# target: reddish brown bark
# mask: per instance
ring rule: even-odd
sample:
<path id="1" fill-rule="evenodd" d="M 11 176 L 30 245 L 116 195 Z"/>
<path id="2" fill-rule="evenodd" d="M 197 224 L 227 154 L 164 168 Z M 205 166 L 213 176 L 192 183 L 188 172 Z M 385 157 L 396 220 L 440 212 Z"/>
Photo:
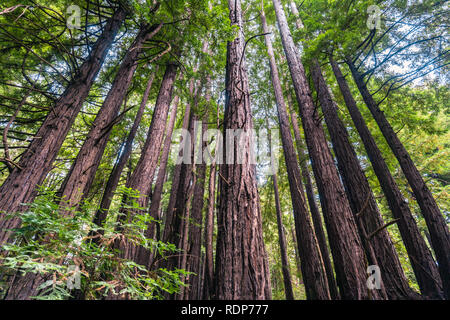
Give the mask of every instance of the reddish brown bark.
<path id="1" fill-rule="evenodd" d="M 216 258 L 215 283 L 217 299 L 270 299 L 271 293 L 269 277 L 270 273 L 262 233 L 261 214 L 256 177 L 256 169 L 251 158 L 253 144 L 248 140 L 234 148 L 233 157 L 228 163 L 220 166 L 219 190 L 218 231 L 216 250 Z M 228 0 L 231 24 L 239 27 L 239 33 L 236 38 L 227 44 L 227 61 L 226 65 L 224 130 L 229 129 L 242 129 L 248 133 L 253 127 L 247 75 L 245 68 L 243 22 L 240 0 Z M 237 163 L 237 148 L 242 155 L 242 164 Z M 227 146 L 224 142 L 224 154 L 227 154 Z M 228 134 L 225 130 L 225 142 Z"/>
<path id="2" fill-rule="evenodd" d="M 19 167 L 15 167 L 0 188 L 0 210 L 8 213 L 26 209 L 20 204 L 32 202 L 36 194 L 36 186 L 41 185 L 50 170 L 68 132 L 81 108 L 104 61 L 107 53 L 117 33 L 125 18 L 126 12 L 120 7 L 104 26 L 102 35 L 97 40 L 85 62 L 81 65 L 80 70 L 55 104 L 49 113 L 24 154 L 18 163 Z M 17 227 L 20 223 L 20 219 L 0 219 L 0 243 L 7 241 L 11 233 L 3 230 Z"/>
<path id="3" fill-rule="evenodd" d="M 368 156 L 372 164 L 373 169 L 380 183 L 382 189 L 394 218 L 399 219 L 397 224 L 406 249 L 419 286 L 423 295 L 435 298 L 442 297 L 440 279 L 436 264 L 434 262 L 432 255 L 419 231 L 415 220 L 406 202 L 389 170 L 385 161 L 359 110 L 348 85 L 339 67 L 330 55 L 330 62 L 350 115 L 361 138 Z"/>
<path id="4" fill-rule="evenodd" d="M 450 233 L 446 222 L 431 192 L 424 181 L 422 176 L 415 165 L 407 151 L 383 113 L 379 108 L 373 97 L 370 93 L 364 79 L 355 67 L 351 60 L 347 60 L 352 74 L 356 84 L 367 106 L 378 125 L 389 146 L 397 159 L 407 180 L 413 191 L 415 198 L 421 209 L 422 214 L 425 219 L 431 240 L 431 245 L 435 253 L 444 290 L 446 296 L 450 299 Z"/>
<path id="5" fill-rule="evenodd" d="M 271 74 L 271 78 L 276 102 L 285 162 L 287 170 L 294 216 L 295 226 L 298 242 L 297 241 L 306 293 L 308 299 L 318 299 L 322 300 L 331 298 L 328 287 L 328 282 L 321 255 L 307 209 L 299 166 L 297 160 L 290 130 L 289 119 L 287 112 L 273 50 L 265 17 L 263 10 L 261 10 L 261 18 L 269 59 Z"/>
<path id="6" fill-rule="evenodd" d="M 162 194 L 164 183 L 166 176 L 166 169 L 167 167 L 172 139 L 172 135 L 175 123 L 178 108 L 179 100 L 179 96 L 176 96 L 172 104 L 172 109 L 170 115 L 170 119 L 166 129 L 166 135 L 164 140 L 160 163 L 158 170 L 158 175 L 156 180 L 154 189 L 152 193 L 151 202 L 149 211 L 149 215 L 154 219 L 159 220 L 159 216 Z M 146 232 L 146 237 L 153 239 L 155 238 L 155 223 L 150 223 Z"/>
<path id="7" fill-rule="evenodd" d="M 137 60 L 142 50 L 143 43 L 149 39 L 161 29 L 162 24 L 147 26 L 142 27 L 135 39 L 122 60 L 118 71 L 108 94 L 94 121 L 90 130 L 68 174 L 59 191 L 62 203 L 62 207 L 77 207 L 88 192 L 94 179 L 96 171 L 99 166 L 113 126 L 116 122 L 120 120 L 119 112 L 122 102 L 131 83 L 132 78 L 137 66 Z"/>
<path id="8" fill-rule="evenodd" d="M 199 283 L 199 279 L 202 274 L 201 271 L 201 240 L 204 200 L 204 195 L 206 172 L 206 165 L 202 158 L 201 163 L 196 164 L 194 174 L 196 175 L 192 201 L 191 206 L 191 216 L 189 222 L 189 239 L 187 251 L 187 256 L 186 269 L 194 274 L 192 274 L 187 276 L 187 284 L 190 286 L 185 290 L 184 299 L 197 300 L 202 299 Z M 195 142 L 202 147 L 195 151 L 202 157 L 205 144 L 205 142 L 202 142 L 202 138 L 207 129 L 206 119 L 207 120 L 206 114 L 201 129 L 197 127 L 197 130 L 201 130 L 202 134 L 200 138 L 200 143 Z"/>
<path id="9" fill-rule="evenodd" d="M 274 173 L 272 179 L 274 187 L 275 200 L 277 221 L 278 233 L 279 239 L 280 253 L 282 265 L 282 270 L 284 285 L 285 294 L 286 300 L 294 300 L 293 288 L 292 287 L 290 271 L 289 263 L 287 255 L 287 247 L 285 234 L 283 225 L 281 209 L 278 186 L 277 177 Z"/>
<path id="10" fill-rule="evenodd" d="M 318 244 L 321 252 L 322 258 L 327 276 L 331 300 L 339 299 L 339 294 L 330 257 L 329 251 L 321 217 L 316 201 L 312 183 L 307 163 L 308 156 L 305 153 L 304 147 L 300 133 L 297 115 L 293 109 L 291 96 L 288 93 L 288 102 L 294 134 L 301 171 L 305 186 L 307 198 Z"/>
<path id="11" fill-rule="evenodd" d="M 131 154 L 133 142 L 140 124 L 143 115 L 145 110 L 150 92 L 154 80 L 156 69 L 149 78 L 138 110 L 136 114 L 135 119 L 123 147 L 120 151 L 120 155 L 118 160 L 115 164 L 106 185 L 99 208 L 94 218 L 94 223 L 101 227 L 102 227 L 106 219 L 112 200 L 120 179 L 122 172 L 126 165 Z M 94 238 L 93 240 L 95 241 L 100 238 Z M 98 233 L 103 234 L 103 230 Z"/>
<path id="12" fill-rule="evenodd" d="M 143 148 L 138 162 L 125 187 L 138 191 L 141 195 L 137 201 L 141 208 L 148 208 L 148 195 L 150 192 L 159 156 L 167 120 L 170 103 L 172 99 L 173 88 L 177 72 L 177 65 L 170 63 L 166 66 L 165 74 L 161 83 L 154 110 L 151 123 L 147 134 L 147 138 Z M 124 258 L 133 260 L 142 265 L 148 265 L 147 255 L 141 255 L 141 249 L 125 241 L 115 243 L 115 247 L 121 251 L 121 254 Z M 120 219 L 121 222 L 130 222 L 134 215 L 138 213 L 122 208 L 121 212 L 127 216 Z M 123 200 L 126 203 L 130 200 L 125 197 Z"/>
<path id="13" fill-rule="evenodd" d="M 358 223 L 360 233 L 370 264 L 379 265 L 382 276 L 383 291 L 388 295 L 383 298 L 396 299 L 407 299 L 416 296 L 409 286 L 396 251 L 386 229 L 381 229 L 385 224 L 381 216 L 372 191 L 362 168 L 358 160 L 357 155 L 350 142 L 345 126 L 338 116 L 337 109 L 324 78 L 318 61 L 314 59 L 311 66 L 311 73 L 322 108 L 338 162 L 338 167 L 342 177 L 353 212 Z M 380 229 L 373 237 L 368 237 L 374 232 Z"/>
<path id="14" fill-rule="evenodd" d="M 338 174 L 321 125 L 317 115 L 303 66 L 301 62 L 287 24 L 287 20 L 279 0 L 273 0 L 283 46 L 288 63 L 298 103 L 306 140 L 318 188 L 323 196 L 321 200 L 324 211 L 326 224 L 340 292 L 343 299 L 369 299 L 366 284 L 366 260 L 353 215 Z"/>
<path id="15" fill-rule="evenodd" d="M 216 165 L 215 161 L 211 164 L 209 182 L 208 203 L 207 212 L 205 218 L 205 234 L 204 238 L 205 246 L 205 274 L 203 294 L 203 299 L 207 300 L 214 298 L 215 291 L 214 288 L 214 269 L 213 246 L 214 219 L 214 215 L 216 188 Z"/>
<path id="16" fill-rule="evenodd" d="M 167 243 L 174 233 L 175 223 L 176 217 L 174 213 L 176 206 L 178 187 L 179 189 L 181 171 L 183 163 L 180 163 L 175 165 L 173 172 L 171 192 L 168 205 L 166 212 L 165 219 L 165 225 L 163 235 L 163 241 Z M 189 128 L 191 116 L 191 105 L 189 101 L 186 105 L 183 120 L 182 129 L 185 133 Z M 185 140 L 181 141 L 182 145 L 177 155 L 184 158 L 185 156 L 181 151 L 189 149 L 187 144 L 191 142 L 188 138 L 185 142 Z M 192 96 L 194 93 L 194 79 L 189 80 L 189 94 Z"/>

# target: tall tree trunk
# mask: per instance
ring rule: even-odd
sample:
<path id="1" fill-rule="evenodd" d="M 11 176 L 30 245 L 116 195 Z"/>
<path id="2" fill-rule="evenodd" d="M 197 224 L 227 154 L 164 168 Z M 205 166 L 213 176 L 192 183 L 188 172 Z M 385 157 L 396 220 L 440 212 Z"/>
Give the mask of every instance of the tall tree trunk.
<path id="1" fill-rule="evenodd" d="M 217 142 L 215 150 L 214 157 L 210 166 L 210 171 L 208 189 L 209 187 L 208 196 L 208 201 L 207 210 L 205 218 L 204 244 L 205 248 L 205 264 L 203 296 L 203 300 L 213 299 L 215 294 L 214 281 L 214 269 L 213 246 L 214 220 L 214 211 L 216 203 L 216 180 L 217 174 L 216 165 L 217 153 L 219 146 Z M 219 128 L 220 120 L 219 114 L 220 110 L 217 106 L 216 120 L 217 128 Z M 210 80 L 208 77 L 207 82 L 207 94 L 210 95 Z M 218 139 L 216 136 L 216 143 Z"/>
<path id="2" fill-rule="evenodd" d="M 181 171 L 183 163 L 179 163 L 175 165 L 173 172 L 172 184 L 170 196 L 168 206 L 166 212 L 165 223 L 163 235 L 163 241 L 167 243 L 172 236 L 173 236 L 174 232 L 175 224 L 176 217 L 174 213 L 176 207 L 177 195 L 178 190 L 180 182 Z M 189 128 L 191 117 L 191 104 L 189 101 L 186 105 L 183 120 L 182 129 L 185 133 Z M 184 152 L 189 149 L 188 144 L 190 144 L 192 140 L 183 138 L 182 145 L 177 155 L 185 159 L 185 154 L 181 155 L 181 149 Z M 190 79 L 189 84 L 189 94 L 191 98 L 194 93 L 194 85 L 195 87 L 194 79 Z"/>
<path id="3" fill-rule="evenodd" d="M 196 182 L 197 177 L 195 173 L 196 169 L 196 164 L 194 163 L 190 166 L 190 170 L 187 172 L 185 189 L 186 187 L 186 193 L 179 193 L 188 195 L 184 199 L 178 198 L 185 203 L 183 203 L 183 207 L 178 216 L 181 217 L 180 224 L 180 231 L 178 248 L 180 249 L 182 253 L 178 258 L 177 264 L 177 268 L 183 270 L 187 270 L 187 262 L 189 239 L 189 229 L 191 225 L 191 206 L 190 206 L 194 193 Z M 185 287 L 181 287 L 180 293 L 173 297 L 178 300 L 183 300 L 186 292 Z M 187 284 L 189 280 L 188 276 L 183 275 L 180 280 Z M 193 137 L 195 134 L 195 129 L 192 129 Z M 193 116 L 194 122 L 196 122 L 197 117 Z"/>
<path id="4" fill-rule="evenodd" d="M 450 300 L 450 234 L 445 220 L 431 192 L 428 188 L 406 149 L 403 145 L 382 111 L 381 111 L 367 87 L 363 77 L 358 71 L 351 60 L 349 58 L 347 62 L 356 84 L 362 96 L 365 103 L 376 121 L 388 144 L 398 161 L 407 180 L 413 191 L 415 198 L 421 209 L 422 214 L 425 219 L 431 238 L 431 245 L 433 248 L 436 256 L 444 290 L 446 296 Z"/>
<path id="5" fill-rule="evenodd" d="M 184 233 L 184 222 L 186 222 L 186 217 L 184 217 L 189 200 L 188 193 L 191 189 L 191 180 L 193 177 L 193 157 L 192 153 L 193 147 L 193 141 L 192 137 L 194 133 L 194 125 L 197 118 L 193 112 L 190 112 L 191 108 L 190 103 L 187 104 L 184 117 L 189 116 L 183 120 L 183 129 L 187 128 L 188 137 L 183 137 L 182 155 L 180 147 L 179 157 L 182 162 L 176 165 L 174 171 L 174 176 L 172 186 L 172 192 L 169 201 L 163 239 L 164 242 L 175 244 L 179 249 L 182 244 Z M 175 267 L 179 268 L 184 255 L 175 255 L 161 262 L 162 266 L 170 270 Z M 189 94 L 194 98 L 193 107 L 195 108 L 198 101 L 197 92 L 199 92 L 199 82 L 195 83 L 191 78 L 189 86 Z M 178 298 L 181 296 L 172 296 L 172 298 Z"/>
<path id="6" fill-rule="evenodd" d="M 224 153 L 227 157 L 227 163 L 220 166 L 219 190 L 220 190 L 218 217 L 218 233 L 216 251 L 216 299 L 269 299 L 271 296 L 269 267 L 263 240 L 261 214 L 256 177 L 256 169 L 252 161 L 252 142 L 248 139 L 232 150 L 227 149 L 226 141 L 224 145 Z M 242 129 L 249 136 L 253 126 L 247 75 L 245 68 L 243 22 L 240 0 L 228 0 L 231 25 L 239 27 L 239 33 L 235 39 L 227 44 L 227 57 L 225 87 L 225 108 L 224 121 L 225 141 L 230 138 L 230 129 Z M 242 157 L 240 162 L 236 153 L 238 149 Z"/>
<path id="7" fill-rule="evenodd" d="M 304 147 L 300 133 L 297 115 L 292 106 L 292 99 L 290 93 L 288 93 L 288 104 L 291 116 L 291 118 L 300 166 L 302 175 L 305 185 L 306 193 L 317 241 L 321 252 L 322 258 L 327 276 L 330 295 L 333 300 L 339 299 L 339 295 L 333 269 L 327 244 L 327 242 L 323 227 L 321 216 L 316 202 L 311 179 L 307 164 L 308 155 L 305 152 Z"/>
<path id="8" fill-rule="evenodd" d="M 211 165 L 209 181 L 208 203 L 207 212 L 205 218 L 205 235 L 204 239 L 205 245 L 205 277 L 203 293 L 203 299 L 206 300 L 214 298 L 214 271 L 213 248 L 214 217 L 215 200 L 216 190 L 216 164 L 215 159 Z"/>
<path id="9" fill-rule="evenodd" d="M 142 50 L 143 43 L 148 40 L 161 29 L 162 24 L 157 25 L 147 26 L 142 27 L 132 44 L 123 58 L 116 76 L 105 100 L 97 115 L 87 136 L 68 174 L 59 191 L 62 203 L 62 207 L 77 207 L 90 189 L 108 141 L 111 130 L 115 123 L 120 121 L 119 109 L 130 85 L 135 71 L 137 67 L 137 60 Z"/>
<path id="10" fill-rule="evenodd" d="M 173 88 L 178 66 L 172 63 L 168 63 L 166 67 L 165 73 L 160 87 L 147 137 L 138 162 L 134 170 L 126 184 L 126 187 L 140 192 L 140 196 L 137 200 L 139 207 L 143 208 L 147 208 L 149 199 L 148 194 L 150 194 L 154 175 L 156 169 L 168 116 L 169 107 L 172 99 Z M 140 260 L 148 255 L 140 255 L 141 250 L 137 247 L 126 241 L 122 241 L 115 244 L 115 247 L 121 251 L 121 254 L 124 258 L 133 260 L 142 265 L 148 265 L 148 261 Z M 126 209 L 122 207 L 121 212 L 125 213 L 129 222 L 137 212 L 130 212 Z M 124 198 L 124 203 L 128 203 L 129 199 Z"/>
<path id="11" fill-rule="evenodd" d="M 328 249 L 325 234 L 323 228 L 322 221 L 315 199 L 310 176 L 306 161 L 307 161 L 308 157 L 304 149 L 304 146 L 301 137 L 298 123 L 297 116 L 292 105 L 292 100 L 291 95 L 288 90 L 288 102 L 296 141 L 297 149 L 302 175 L 305 185 L 308 201 L 316 235 L 322 255 L 322 257 L 328 280 L 330 295 L 332 299 L 339 299 L 339 295 Z M 298 29 L 303 29 L 304 27 L 298 12 L 297 6 L 294 1 L 290 1 L 290 8 L 292 13 L 296 18 L 295 22 Z M 302 43 L 299 43 L 299 51 L 302 52 Z"/>
<path id="12" fill-rule="evenodd" d="M 389 171 L 386 163 L 359 110 L 348 85 L 339 67 L 330 55 L 330 62 L 350 115 L 361 138 L 368 156 L 372 164 L 373 169 L 378 179 L 394 218 L 399 219 L 397 225 L 404 243 L 418 283 L 422 293 L 426 296 L 434 298 L 438 298 L 442 297 L 440 279 L 437 267 L 429 250 L 419 230 L 410 210 L 394 179 Z M 398 290 L 404 290 L 401 286 Z"/>
<path id="13" fill-rule="evenodd" d="M 170 119 L 166 130 L 166 134 L 163 145 L 163 150 L 161 156 L 157 179 L 155 183 L 155 187 L 152 195 L 151 202 L 149 210 L 149 216 L 156 220 L 160 220 L 160 208 L 163 189 L 164 184 L 166 176 L 166 170 L 169 156 L 172 137 L 173 130 L 175 123 L 176 117 L 179 101 L 179 96 L 175 96 L 172 108 L 170 115 Z M 155 222 L 157 223 L 150 222 L 145 233 L 146 238 L 151 239 L 156 239 L 155 228 L 160 222 Z M 148 267 L 153 263 L 151 256 L 152 257 L 154 253 L 150 253 L 152 254 L 148 258 L 143 257 L 141 261 L 148 261 Z M 148 254 L 145 249 L 142 254 Z"/>
<path id="14" fill-rule="evenodd" d="M 284 285 L 286 300 L 294 300 L 293 288 L 292 287 L 290 270 L 288 258 L 287 253 L 287 248 L 286 239 L 284 231 L 282 217 L 277 178 L 276 174 L 272 174 L 272 179 L 274 187 L 275 200 L 277 221 L 279 241 L 280 248 L 280 252 Z"/>
<path id="15" fill-rule="evenodd" d="M 120 151 L 120 155 L 118 160 L 115 164 L 106 185 L 99 208 L 94 218 L 94 223 L 100 227 L 102 227 L 106 219 L 112 200 L 120 179 L 123 170 L 127 163 L 132 151 L 133 142 L 139 127 L 148 99 L 157 69 L 151 73 L 138 110 L 135 119 L 127 137 L 126 141 L 123 147 Z M 93 238 L 94 242 L 98 241 L 99 238 Z M 103 234 L 103 230 L 100 230 L 99 234 Z"/>
<path id="16" fill-rule="evenodd" d="M 297 248 L 297 240 L 294 229 L 291 225 L 290 231 L 294 244 L 295 250 L 295 254 L 296 260 L 295 258 L 297 272 L 297 276 L 300 284 L 303 284 L 303 282 L 301 268 L 300 263 L 301 265 L 300 259 Z"/>
<path id="17" fill-rule="evenodd" d="M 189 239 L 187 255 L 187 270 L 194 274 L 188 275 L 187 282 L 189 288 L 185 290 L 185 294 L 184 299 L 194 300 L 198 300 L 202 298 L 200 294 L 199 279 L 201 272 L 200 268 L 201 264 L 201 238 L 203 215 L 205 182 L 206 174 L 206 163 L 203 162 L 203 151 L 206 145 L 202 138 L 207 129 L 207 113 L 206 113 L 202 123 L 201 134 L 199 141 L 194 140 L 195 145 L 199 145 L 198 152 L 195 148 L 202 162 L 196 164 L 196 169 L 194 173 L 196 176 L 193 197 L 191 207 L 191 215 L 189 231 Z"/>
<path id="18" fill-rule="evenodd" d="M 81 66 L 78 73 L 52 108 L 21 159 L 0 188 L 0 211 L 9 213 L 26 209 L 20 204 L 32 202 L 37 193 L 36 186 L 41 185 L 50 170 L 68 132 L 76 118 L 105 59 L 107 53 L 117 33 L 125 18 L 126 14 L 123 8 L 119 7 L 103 28 L 103 32 L 94 45 L 87 59 Z M 10 232 L 5 230 L 17 227 L 20 223 L 19 217 L 12 219 L 0 219 L 0 244 L 8 240 Z M 21 294 L 28 295 L 24 290 Z"/>
<path id="19" fill-rule="evenodd" d="M 330 299 L 327 277 L 325 271 L 321 255 L 307 209 L 304 194 L 301 176 L 290 130 L 289 119 L 287 112 L 273 50 L 273 49 L 263 9 L 261 12 L 261 18 L 269 58 L 272 82 L 277 106 L 277 110 L 285 161 L 290 188 L 296 230 L 298 242 L 297 241 L 299 251 L 305 287 L 308 299 Z"/>
<path id="20" fill-rule="evenodd" d="M 414 293 L 410 287 L 404 274 L 397 254 L 386 228 L 382 228 L 384 224 L 372 191 L 362 168 L 358 160 L 356 153 L 351 144 L 345 126 L 338 116 L 337 109 L 324 78 L 318 61 L 314 59 L 311 66 L 311 73 L 319 98 L 338 162 L 338 167 L 342 177 L 350 203 L 359 227 L 361 237 L 365 247 L 367 257 L 371 257 L 369 263 L 379 265 L 382 276 L 382 283 L 389 299 L 407 299 L 413 297 Z M 377 230 L 381 230 L 371 236 Z"/>
<path id="21" fill-rule="evenodd" d="M 366 284 L 366 261 L 364 251 L 357 230 L 356 224 L 337 171 L 322 128 L 315 109 L 303 66 L 301 62 L 288 27 L 286 17 L 279 0 L 273 0 L 274 5 L 283 45 L 294 86 L 309 152 L 312 162 L 317 185 L 322 195 L 321 199 L 324 210 L 326 224 L 341 295 L 342 299 L 369 299 Z"/>

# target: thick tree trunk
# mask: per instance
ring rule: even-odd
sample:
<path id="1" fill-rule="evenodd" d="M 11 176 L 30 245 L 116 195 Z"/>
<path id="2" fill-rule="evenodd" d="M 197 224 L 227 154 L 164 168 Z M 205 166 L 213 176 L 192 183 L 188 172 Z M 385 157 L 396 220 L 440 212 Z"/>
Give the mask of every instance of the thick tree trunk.
<path id="1" fill-rule="evenodd" d="M 307 163 L 308 156 L 305 152 L 304 147 L 300 133 L 297 115 L 293 109 L 291 96 L 288 93 L 288 105 L 290 110 L 291 118 L 300 166 L 305 188 L 315 233 L 322 257 L 323 262 L 327 276 L 330 295 L 333 300 L 339 299 L 339 295 L 333 269 L 327 244 L 327 242 L 323 227 L 321 216 L 316 202 L 311 179 Z"/>
<path id="2" fill-rule="evenodd" d="M 375 198 L 349 139 L 345 126 L 338 116 L 337 109 L 324 78 L 318 61 L 314 59 L 311 66 L 311 73 L 319 98 L 338 162 L 338 167 L 342 177 L 352 209 L 360 229 L 360 234 L 366 250 L 366 255 L 371 258 L 369 263 L 379 265 L 384 289 L 389 299 L 408 299 L 412 297 L 413 293 L 404 274 L 396 251 L 386 228 L 381 229 L 384 223 L 376 203 Z M 372 237 L 367 236 L 379 229 L 381 230 Z"/>
<path id="3" fill-rule="evenodd" d="M 255 165 L 252 160 L 252 153 L 253 143 L 248 138 L 232 150 L 228 149 L 224 141 L 224 153 L 227 157 L 227 163 L 220 166 L 219 190 L 220 190 L 218 217 L 218 233 L 216 249 L 216 268 L 215 272 L 216 299 L 270 299 L 271 295 L 269 267 L 263 240 L 260 204 L 257 186 Z M 227 55 L 225 89 L 225 108 L 224 121 L 225 141 L 230 138 L 230 129 L 243 129 L 249 136 L 253 126 L 247 75 L 245 68 L 243 22 L 240 0 L 228 0 L 231 24 L 239 27 L 239 33 L 235 39 L 227 44 Z M 241 153 L 240 162 L 236 153 Z"/>
<path id="4" fill-rule="evenodd" d="M 398 161 L 407 180 L 413 191 L 415 198 L 421 209 L 422 214 L 425 219 L 431 238 L 431 245 L 434 250 L 438 264 L 445 294 L 450 300 L 450 234 L 445 220 L 431 192 L 428 188 L 406 149 L 403 145 L 382 111 L 379 108 L 369 91 L 363 78 L 350 60 L 347 61 L 356 84 L 368 108 L 373 116 L 391 149 Z"/>
<path id="5" fill-rule="evenodd" d="M 59 191 L 62 207 L 77 207 L 81 201 L 87 194 L 91 186 L 105 149 L 113 126 L 115 122 L 120 121 L 119 110 L 131 82 L 134 73 L 137 67 L 137 60 L 142 50 L 143 43 L 149 39 L 161 29 L 162 24 L 157 25 L 141 27 L 141 29 L 124 57 L 108 94 L 94 121 L 90 130 L 68 174 Z"/>
<path id="6" fill-rule="evenodd" d="M 366 261 L 364 251 L 357 230 L 356 224 L 337 171 L 322 128 L 315 109 L 303 66 L 301 62 L 288 27 L 286 17 L 279 0 L 273 0 L 282 41 L 291 74 L 302 120 L 307 144 L 312 163 L 317 185 L 322 195 L 321 199 L 324 210 L 326 224 L 341 295 L 342 299 L 369 299 L 366 284 Z"/>
<path id="7" fill-rule="evenodd" d="M 307 209 L 303 189 L 301 175 L 296 155 L 290 130 L 289 120 L 284 99 L 271 41 L 264 13 L 261 9 L 261 17 L 269 59 L 271 73 L 271 77 L 277 106 L 277 110 L 285 161 L 290 188 L 296 230 L 298 242 L 298 247 L 306 292 L 308 299 L 330 299 L 327 277 L 325 271 L 321 255 Z"/>
<path id="8" fill-rule="evenodd" d="M 126 15 L 123 9 L 119 8 L 104 26 L 103 32 L 93 47 L 89 56 L 80 68 L 79 72 L 53 107 L 47 116 L 28 148 L 18 163 L 19 167 L 15 167 L 0 188 L 0 211 L 9 213 L 25 209 L 21 204 L 32 202 L 36 194 L 36 186 L 42 184 L 46 176 L 51 169 L 54 161 L 68 132 L 81 108 L 104 61 L 107 53 Z M 0 243 L 7 241 L 11 233 L 3 230 L 17 227 L 20 223 L 20 218 L 0 220 Z"/>
<path id="9" fill-rule="evenodd" d="M 339 67 L 330 55 L 330 62 L 350 115 L 361 138 L 368 156 L 372 164 L 373 169 L 378 179 L 394 218 L 399 219 L 397 224 L 422 294 L 432 298 L 437 298 L 442 297 L 440 279 L 437 267 L 429 250 L 419 230 L 410 210 L 387 166 L 382 155 L 363 118 L 352 95 L 349 87 Z M 397 292 L 407 291 L 400 281 L 396 283 L 401 286 L 396 289 Z"/>
<path id="10" fill-rule="evenodd" d="M 140 208 L 148 208 L 148 196 L 151 190 L 153 179 L 157 165 L 167 120 L 169 108 L 172 98 L 173 89 L 178 67 L 175 64 L 169 63 L 166 68 L 155 105 L 151 123 L 147 134 L 147 138 L 143 148 L 138 162 L 134 170 L 126 184 L 126 187 L 140 192 L 140 196 L 137 200 Z M 139 258 L 148 258 L 148 255 L 141 255 L 141 249 L 126 241 L 122 241 L 115 244 L 115 247 L 120 250 L 123 257 L 134 261 L 142 265 L 148 265 L 148 261 Z M 137 212 L 130 212 L 126 209 L 122 207 L 121 212 L 125 213 L 129 222 Z M 129 199 L 124 198 L 124 203 L 128 203 Z"/>
<path id="11" fill-rule="evenodd" d="M 94 223 L 100 227 L 102 227 L 106 219 L 112 200 L 120 179 L 123 170 L 127 163 L 132 151 L 133 142 L 140 124 L 148 100 L 149 94 L 154 80 L 156 69 L 149 78 L 138 110 L 135 119 L 127 137 L 126 141 L 123 147 L 120 151 L 120 155 L 118 160 L 115 164 L 106 185 L 99 208 L 94 218 Z M 94 242 L 98 241 L 99 238 L 93 238 Z M 98 233 L 103 234 L 103 230 Z"/>

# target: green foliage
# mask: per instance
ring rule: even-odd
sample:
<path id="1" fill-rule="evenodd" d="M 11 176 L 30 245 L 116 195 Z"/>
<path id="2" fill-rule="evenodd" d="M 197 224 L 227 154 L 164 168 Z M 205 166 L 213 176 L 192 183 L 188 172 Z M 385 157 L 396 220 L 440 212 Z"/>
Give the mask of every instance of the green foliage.
<path id="1" fill-rule="evenodd" d="M 133 221 L 124 225 L 126 231 L 122 233 L 117 231 L 117 223 L 113 223 L 102 229 L 104 236 L 97 234 L 101 228 L 92 223 L 91 212 L 96 208 L 88 203 L 79 211 L 72 210 L 69 214 L 62 214 L 59 205 L 54 202 L 54 194 L 50 192 L 34 201 L 25 212 L 20 214 L 22 225 L 14 230 L 16 242 L 3 245 L 0 259 L 2 260 L 1 273 L 5 275 L 24 275 L 28 273 L 39 274 L 46 280 L 40 287 L 39 295 L 34 299 L 47 299 L 56 300 L 72 298 L 75 292 L 71 286 L 74 275 L 74 266 L 79 269 L 80 289 L 86 299 L 98 299 L 110 295 L 124 295 L 131 299 L 162 299 L 164 293 L 176 293 L 183 284 L 181 278 L 187 274 L 184 270 L 171 270 L 161 269 L 151 270 L 130 260 L 121 258 L 121 254 L 113 246 L 115 241 L 125 239 L 131 243 L 156 252 L 163 257 L 177 250 L 174 245 L 145 238 L 143 231 L 150 220 L 144 214 L 136 216 Z M 136 191 L 123 189 L 124 194 L 130 199 L 137 199 Z M 136 201 L 131 201 L 130 209 L 138 208 Z M 117 216 L 118 212 L 110 212 L 112 216 Z M 98 242 L 91 241 L 99 237 Z"/>

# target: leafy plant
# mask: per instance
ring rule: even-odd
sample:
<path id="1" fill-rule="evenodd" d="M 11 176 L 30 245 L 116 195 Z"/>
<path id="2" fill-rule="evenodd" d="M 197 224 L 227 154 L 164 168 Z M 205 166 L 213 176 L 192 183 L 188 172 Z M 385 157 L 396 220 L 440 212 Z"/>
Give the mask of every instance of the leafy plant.
<path id="1" fill-rule="evenodd" d="M 22 222 L 20 227 L 12 230 L 15 235 L 15 242 L 3 245 L 0 256 L 1 262 L 0 270 L 3 281 L 0 293 L 3 296 L 8 285 L 6 280 L 12 276 L 23 276 L 29 273 L 39 274 L 43 280 L 35 299 L 48 299 L 57 300 L 74 298 L 95 299 L 124 295 L 129 299 L 162 299 L 164 293 L 172 294 L 178 292 L 179 288 L 184 285 L 181 278 L 188 273 L 180 269 L 171 270 L 162 269 L 151 270 L 130 260 L 122 258 L 120 252 L 112 245 L 116 239 L 123 239 L 149 250 L 155 251 L 162 257 L 177 250 L 175 246 L 144 237 L 144 227 L 151 221 L 145 213 L 137 214 L 130 222 L 123 225 L 118 232 L 117 222 L 108 224 L 104 229 L 93 224 L 91 214 L 97 208 L 89 203 L 85 203 L 82 209 L 78 211 L 72 210 L 61 212 L 61 206 L 57 204 L 53 193 L 44 192 L 39 198 L 29 206 L 28 210 L 19 214 Z M 135 199 L 139 196 L 134 190 L 122 189 L 128 199 Z M 109 214 L 114 218 L 120 214 L 112 209 Z M 139 208 L 134 200 L 130 206 L 134 209 Z M 91 241 L 98 237 L 100 241 Z"/>

